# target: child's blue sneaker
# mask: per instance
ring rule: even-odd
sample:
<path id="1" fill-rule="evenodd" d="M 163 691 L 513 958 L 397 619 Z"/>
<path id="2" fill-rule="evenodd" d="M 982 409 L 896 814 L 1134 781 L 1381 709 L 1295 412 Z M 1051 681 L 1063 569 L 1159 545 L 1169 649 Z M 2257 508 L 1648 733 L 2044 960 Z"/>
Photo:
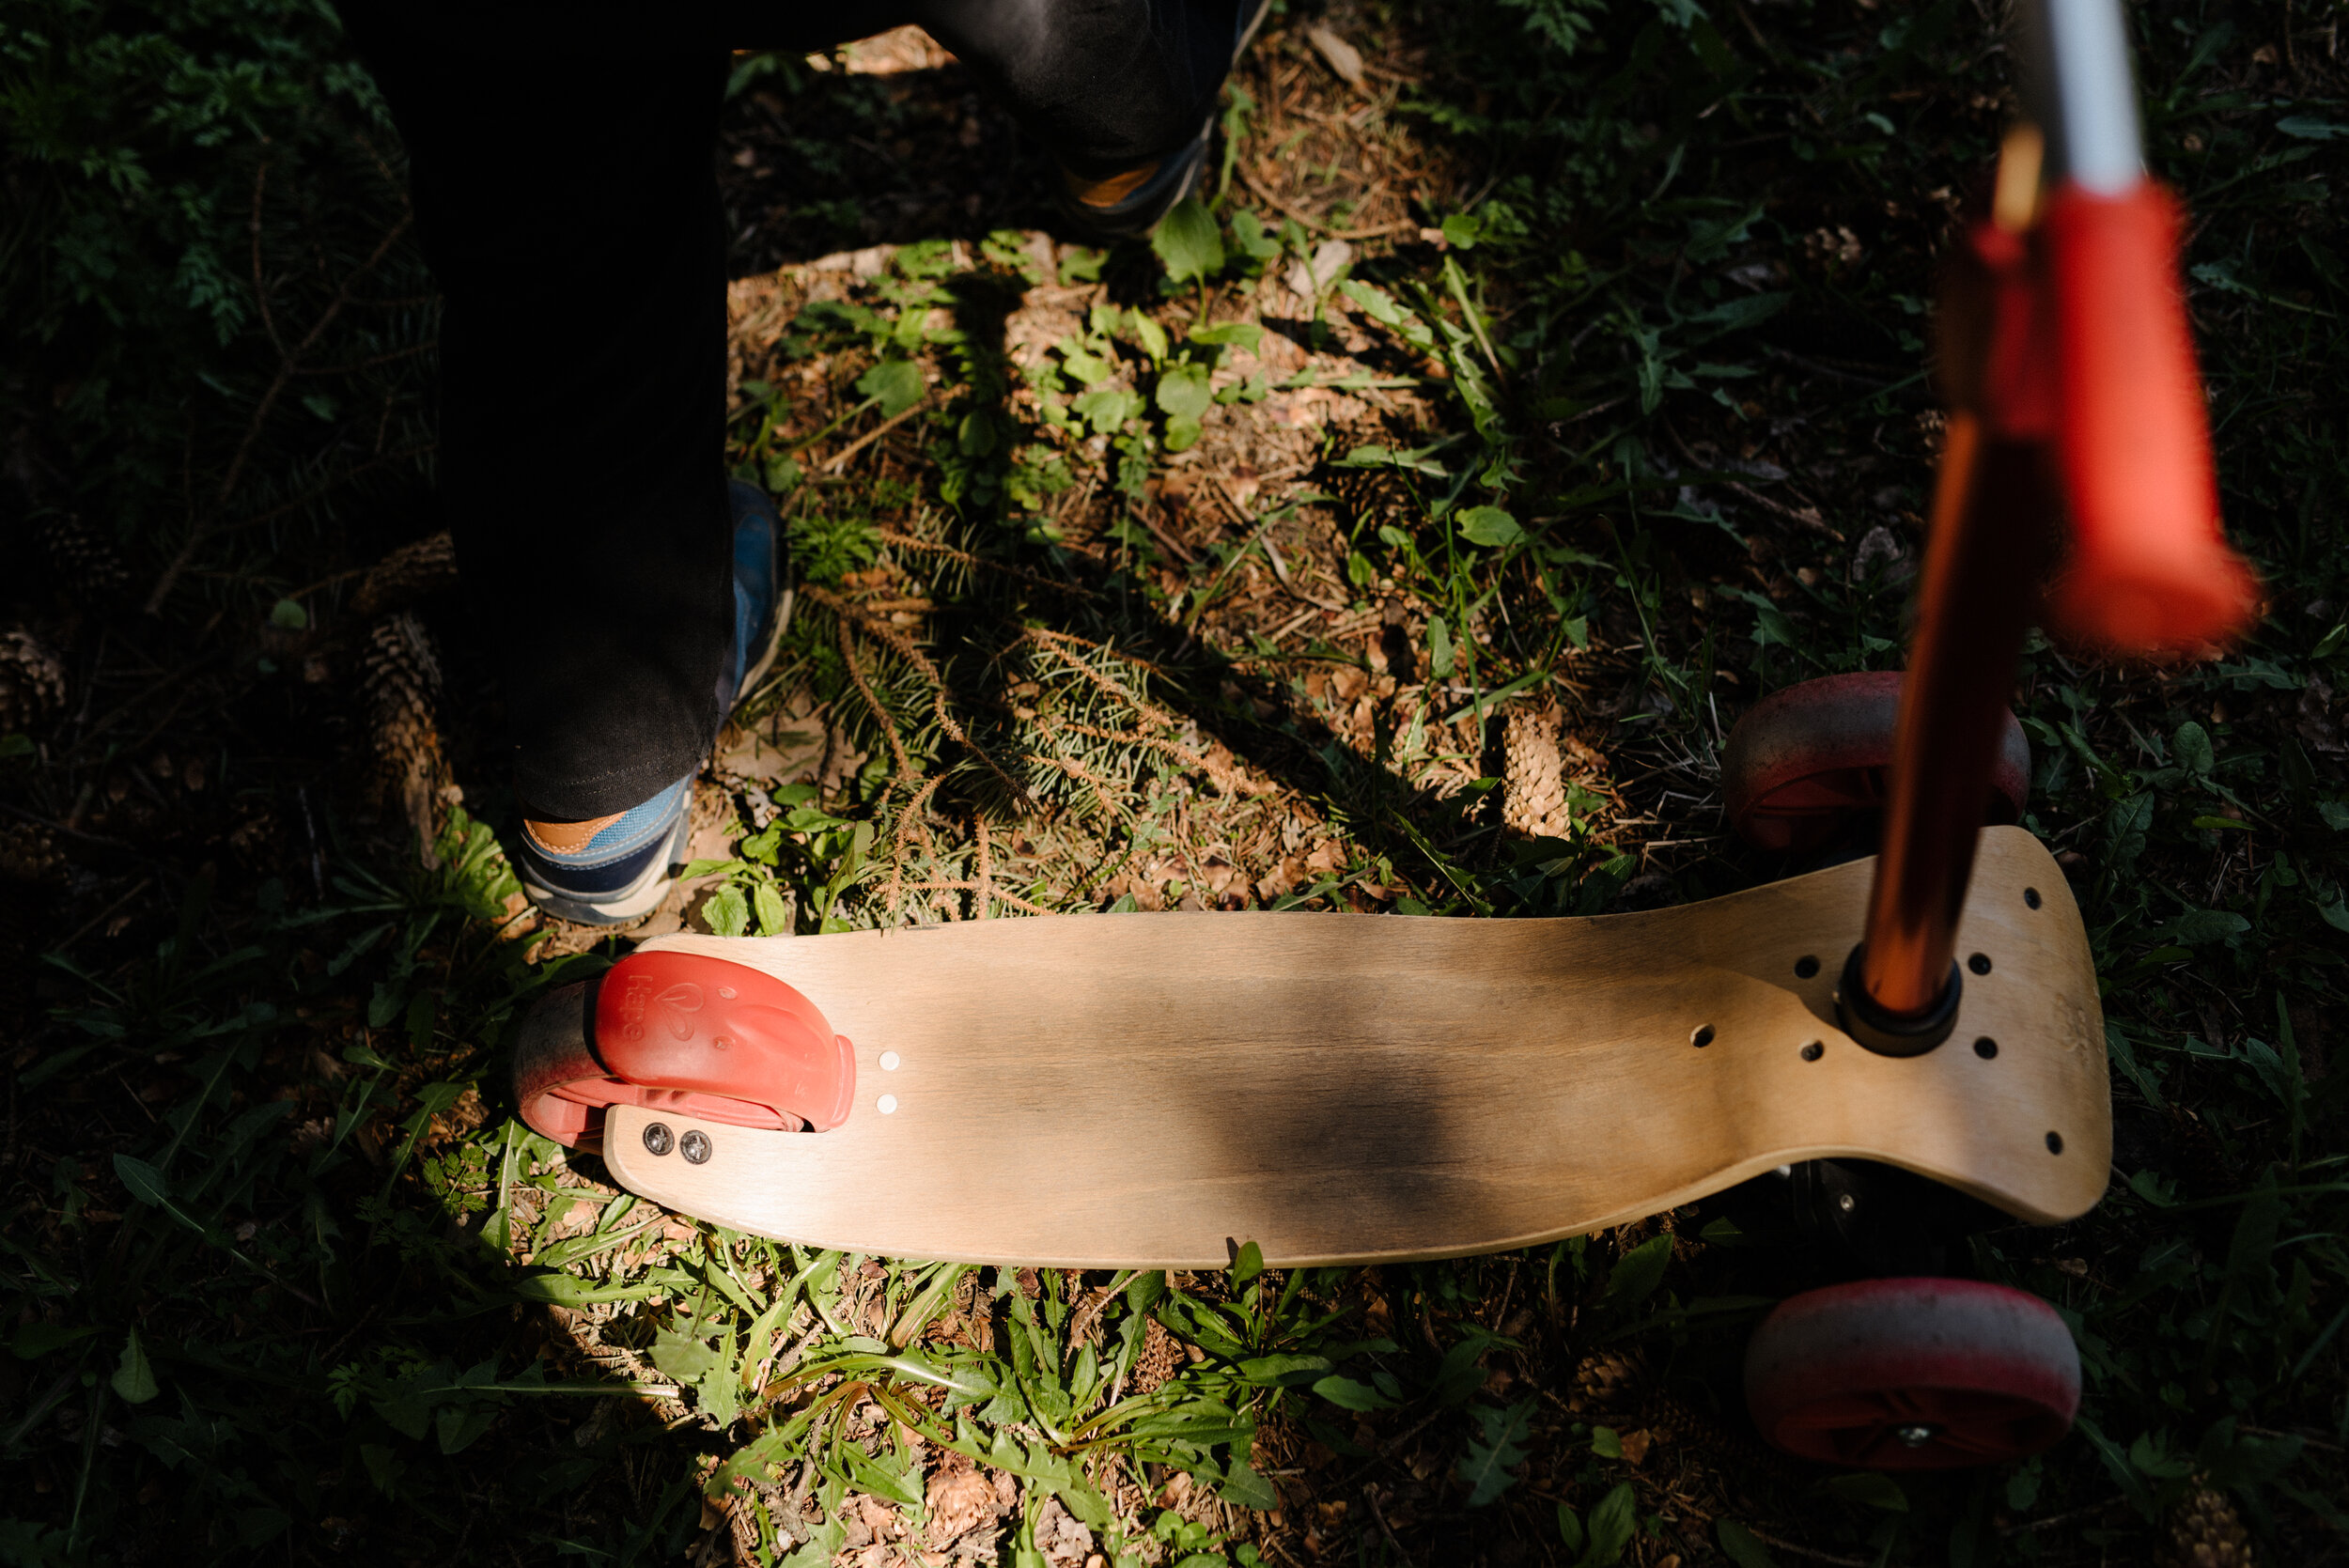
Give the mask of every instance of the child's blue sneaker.
<path id="1" fill-rule="evenodd" d="M 540 908 L 566 921 L 587 924 L 619 925 L 654 911 L 672 886 L 672 869 L 683 857 L 688 842 L 693 775 L 689 775 L 625 812 L 582 821 L 555 822 L 525 818 L 516 866 L 526 895 Z M 780 640 L 779 589 L 784 541 L 782 523 L 770 496 L 754 485 L 737 479 L 728 487 L 734 523 L 735 641 L 715 694 L 720 713 L 726 713 L 770 668 Z"/>

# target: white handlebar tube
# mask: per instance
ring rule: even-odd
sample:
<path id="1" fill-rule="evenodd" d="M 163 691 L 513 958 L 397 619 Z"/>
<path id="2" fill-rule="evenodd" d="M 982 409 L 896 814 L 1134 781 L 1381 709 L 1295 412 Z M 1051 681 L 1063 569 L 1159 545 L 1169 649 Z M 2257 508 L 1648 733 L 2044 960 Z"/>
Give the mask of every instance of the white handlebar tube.
<path id="1" fill-rule="evenodd" d="M 2122 0 L 2022 0 L 2018 8 L 2021 81 L 2026 115 L 2040 126 L 2047 142 L 2047 183 L 2067 179 L 2091 194 L 2112 196 L 2130 191 L 2144 179 L 2141 136 Z"/>

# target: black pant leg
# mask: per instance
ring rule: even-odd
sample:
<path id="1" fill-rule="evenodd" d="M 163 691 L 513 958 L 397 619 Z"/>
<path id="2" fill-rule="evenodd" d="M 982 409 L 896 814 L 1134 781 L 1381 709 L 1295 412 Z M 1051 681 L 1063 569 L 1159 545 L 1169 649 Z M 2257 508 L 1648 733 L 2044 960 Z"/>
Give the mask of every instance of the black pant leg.
<path id="1" fill-rule="evenodd" d="M 724 236 L 711 158 L 726 54 L 713 40 L 740 15 L 739 2 L 662 14 L 628 5 L 441 16 L 421 31 L 384 0 L 345 0 L 341 14 L 386 97 L 408 147 L 424 247 L 444 296 L 440 482 L 474 611 L 510 644 L 503 673 L 519 795 L 541 819 L 583 819 L 627 809 L 698 767 L 720 722 L 714 692 L 731 631 L 730 529 L 723 477 Z M 819 15 L 784 5 L 759 29 L 791 37 L 861 36 L 904 20 L 918 21 L 966 61 L 1047 148 L 1081 175 L 1112 173 L 1170 153 L 1195 134 L 1227 70 L 1237 0 L 879 0 Z M 525 46 L 540 35 L 563 53 L 552 59 Z"/>
<path id="2" fill-rule="evenodd" d="M 720 722 L 715 691 L 732 632 L 731 530 L 723 471 L 724 234 L 712 159 L 726 54 L 716 47 L 666 48 L 634 57 L 495 58 L 411 33 L 362 3 L 344 13 L 408 145 L 423 246 L 444 298 L 439 479 L 471 605 L 500 642 L 517 791 L 535 817 L 593 818 L 638 803 L 699 766 Z"/>
<path id="3" fill-rule="evenodd" d="M 1167 156 L 1196 136 L 1229 70 L 1239 0 L 914 0 L 908 8 L 916 21 L 953 52 L 1003 101 L 1025 131 L 1069 168 L 1089 179 L 1112 174 Z"/>

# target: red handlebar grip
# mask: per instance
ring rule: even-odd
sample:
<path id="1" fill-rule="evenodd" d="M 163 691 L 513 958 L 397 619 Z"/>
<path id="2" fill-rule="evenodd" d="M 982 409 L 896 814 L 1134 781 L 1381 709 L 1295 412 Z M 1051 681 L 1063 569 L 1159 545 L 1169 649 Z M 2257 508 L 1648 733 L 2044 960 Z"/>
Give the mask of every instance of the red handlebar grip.
<path id="1" fill-rule="evenodd" d="M 2092 194 L 2067 183 L 2043 209 L 2042 225 L 2056 329 L 2059 453 L 2070 506 L 2072 554 L 2048 597 L 2050 625 L 2076 639 L 2123 655 L 2175 653 L 2223 644 L 2246 626 L 2257 607 L 2258 580 L 2223 538 L 2206 410 L 2177 272 L 2179 210 L 2167 191 L 2148 180 L 2119 197 Z"/>

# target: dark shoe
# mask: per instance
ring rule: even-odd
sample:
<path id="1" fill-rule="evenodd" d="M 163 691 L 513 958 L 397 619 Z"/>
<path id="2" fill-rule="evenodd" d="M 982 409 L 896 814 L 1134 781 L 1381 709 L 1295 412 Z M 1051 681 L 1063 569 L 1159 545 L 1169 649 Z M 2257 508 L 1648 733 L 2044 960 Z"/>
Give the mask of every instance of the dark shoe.
<path id="1" fill-rule="evenodd" d="M 1054 192 L 1056 204 L 1070 226 L 1084 238 L 1105 244 L 1147 236 L 1170 209 L 1194 191 L 1203 169 L 1218 115 L 1211 110 L 1195 136 L 1180 149 L 1156 161 L 1097 179 L 1084 179 L 1063 166 Z M 1269 7 L 1269 0 L 1242 0 L 1236 19 L 1232 62 L 1235 67 L 1262 25 Z"/>
<path id="2" fill-rule="evenodd" d="M 565 920 L 586 924 L 622 924 L 657 908 L 672 884 L 671 868 L 682 859 L 689 835 L 693 777 L 689 774 L 651 799 L 621 813 L 570 823 L 525 819 L 516 867 L 525 893 L 536 906 Z M 773 502 L 758 488 L 738 480 L 729 485 L 734 524 L 735 639 L 716 692 L 720 712 L 728 712 L 772 665 L 783 628 L 778 611 L 783 530 Z"/>
<path id="3" fill-rule="evenodd" d="M 764 677 L 773 663 L 783 629 L 780 608 L 786 537 L 778 511 L 765 489 L 738 478 L 728 484 L 734 522 L 734 563 L 737 640 L 730 678 L 720 688 L 720 711 L 727 712 Z"/>

